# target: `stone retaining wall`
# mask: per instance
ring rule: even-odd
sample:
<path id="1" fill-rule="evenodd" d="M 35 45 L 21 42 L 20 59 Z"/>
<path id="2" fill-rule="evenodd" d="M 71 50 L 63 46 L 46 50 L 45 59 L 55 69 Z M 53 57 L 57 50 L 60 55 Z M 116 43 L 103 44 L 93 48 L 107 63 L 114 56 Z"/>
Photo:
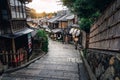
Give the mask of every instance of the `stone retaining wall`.
<path id="1" fill-rule="evenodd" d="M 98 80 L 120 80 L 120 57 L 119 59 L 120 55 L 120 54 L 115 52 L 101 51 L 101 52 L 98 50 L 88 50 L 86 57 L 87 61 L 89 64 L 92 71 L 97 79 Z"/>

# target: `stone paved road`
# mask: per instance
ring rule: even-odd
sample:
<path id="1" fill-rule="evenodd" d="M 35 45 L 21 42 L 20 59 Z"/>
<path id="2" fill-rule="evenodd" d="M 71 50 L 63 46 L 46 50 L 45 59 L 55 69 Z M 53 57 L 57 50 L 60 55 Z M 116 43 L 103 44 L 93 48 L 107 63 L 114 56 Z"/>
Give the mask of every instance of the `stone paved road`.
<path id="1" fill-rule="evenodd" d="M 75 47 L 69 44 L 63 44 L 59 42 L 54 42 L 56 41 L 49 40 L 49 50 L 48 54 L 45 55 L 45 56 L 31 64 L 27 67 L 25 68 L 12 73 L 7 74 L 3 74 L 2 80 L 80 80 L 78 79 L 83 80 L 88 80 L 85 78 L 87 77 L 83 75 L 85 71 L 84 72 L 82 65 L 83 67 L 82 62 L 80 58 L 79 53 L 78 51 L 73 48 Z M 80 64 L 80 66 L 79 66 L 78 65 L 79 62 Z M 81 74 L 79 77 L 79 73 Z M 83 70 L 80 70 L 81 68 Z M 80 69 L 79 68 L 77 67 L 80 67 Z"/>

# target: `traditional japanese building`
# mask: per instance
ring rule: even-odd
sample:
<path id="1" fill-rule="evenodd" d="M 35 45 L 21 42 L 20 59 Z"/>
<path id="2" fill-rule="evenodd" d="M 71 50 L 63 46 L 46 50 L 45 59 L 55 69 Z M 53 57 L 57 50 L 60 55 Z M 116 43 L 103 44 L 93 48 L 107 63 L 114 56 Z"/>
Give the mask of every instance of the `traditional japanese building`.
<path id="1" fill-rule="evenodd" d="M 62 31 L 59 27 L 59 23 L 60 22 L 56 21 L 64 15 L 58 15 L 48 20 L 49 25 L 48 26 L 51 30 L 52 34 L 51 35 L 52 38 L 56 40 L 60 35 Z"/>
<path id="2" fill-rule="evenodd" d="M 69 35 L 70 28 L 71 29 L 73 24 L 75 24 L 75 22 L 76 16 L 73 14 L 69 12 L 67 12 L 64 16 L 58 19 L 59 23 L 59 28 L 63 30 L 63 35 L 62 33 L 63 41 L 63 42 L 68 43 L 72 41 L 72 37 L 70 33 Z"/>
<path id="3" fill-rule="evenodd" d="M 49 24 L 49 27 L 53 33 L 53 35 L 52 36 L 56 39 L 54 40 L 58 39 L 62 39 L 64 41 L 62 42 L 70 43 L 68 42 L 72 41 L 72 36 L 73 35 L 69 34 L 70 29 L 71 29 L 73 24 L 76 24 L 77 19 L 76 21 L 77 17 L 68 10 L 63 11 L 65 10 L 59 12 L 56 14 L 58 15 L 48 20 Z"/>
<path id="4" fill-rule="evenodd" d="M 21 64 L 25 62 L 25 58 L 27 61 L 27 55 L 28 57 L 31 52 L 32 48 L 31 45 L 32 47 L 31 32 L 34 30 L 27 28 L 29 27 L 26 23 L 26 15 L 25 4 L 30 2 L 32 0 L 0 0 L 0 58 L 1 56 L 0 60 L 3 65 L 7 65 L 8 67 L 21 65 Z"/>

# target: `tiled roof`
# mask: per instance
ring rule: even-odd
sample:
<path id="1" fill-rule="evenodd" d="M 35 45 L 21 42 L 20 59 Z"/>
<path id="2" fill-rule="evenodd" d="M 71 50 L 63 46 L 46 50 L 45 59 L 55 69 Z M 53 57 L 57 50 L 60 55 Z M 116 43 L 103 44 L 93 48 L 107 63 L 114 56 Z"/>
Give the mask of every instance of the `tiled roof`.
<path id="1" fill-rule="evenodd" d="M 48 20 L 48 22 L 52 23 L 56 23 L 58 19 L 62 17 L 63 16 L 55 16 L 55 17 Z"/>
<path id="2" fill-rule="evenodd" d="M 70 15 L 65 18 L 68 20 L 74 19 L 75 15 L 73 14 Z"/>
<path id="3" fill-rule="evenodd" d="M 66 21 L 74 18 L 74 15 L 72 14 L 63 14 L 65 15 L 60 15 L 55 17 L 48 20 L 48 22 L 55 23 L 58 21 Z"/>
<path id="4" fill-rule="evenodd" d="M 69 15 L 67 14 L 58 19 L 58 21 L 67 21 L 66 17 Z"/>

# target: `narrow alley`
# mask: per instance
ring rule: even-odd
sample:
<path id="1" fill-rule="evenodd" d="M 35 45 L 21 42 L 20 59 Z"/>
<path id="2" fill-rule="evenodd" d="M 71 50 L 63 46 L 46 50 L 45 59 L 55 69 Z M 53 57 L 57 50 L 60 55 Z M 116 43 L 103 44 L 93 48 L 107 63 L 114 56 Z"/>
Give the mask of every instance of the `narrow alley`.
<path id="1" fill-rule="evenodd" d="M 0 0 L 0 80 L 120 80 L 120 0 L 63 0 Z"/>
<path id="2" fill-rule="evenodd" d="M 20 70 L 16 71 L 12 73 L 7 73 L 3 74 L 2 79 L 3 80 L 88 80 L 84 74 L 85 74 L 83 66 L 82 61 L 80 58 L 79 51 L 75 50 L 73 45 L 67 44 L 62 44 L 61 42 L 57 42 L 55 41 L 49 40 L 49 51 L 45 56 L 31 64 L 27 67 Z"/>

